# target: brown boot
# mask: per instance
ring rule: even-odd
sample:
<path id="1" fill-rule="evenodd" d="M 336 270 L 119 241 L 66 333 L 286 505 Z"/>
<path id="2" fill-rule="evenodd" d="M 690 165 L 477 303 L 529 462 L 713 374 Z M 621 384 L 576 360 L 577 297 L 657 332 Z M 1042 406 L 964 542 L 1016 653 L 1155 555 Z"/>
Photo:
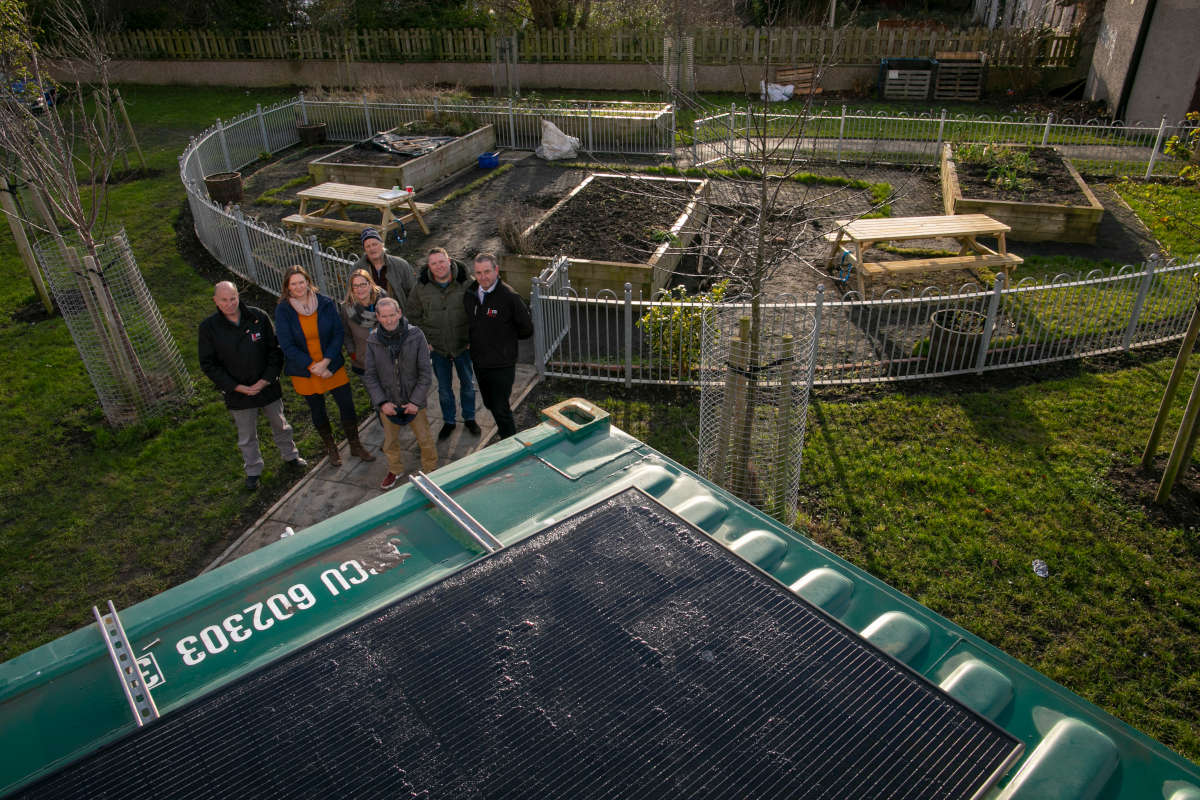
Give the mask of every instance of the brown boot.
<path id="1" fill-rule="evenodd" d="M 355 424 L 343 423 L 343 427 L 349 446 L 350 454 L 366 462 L 372 462 L 376 459 L 359 440 L 357 427 Z"/>
<path id="2" fill-rule="evenodd" d="M 331 464 L 335 466 L 341 466 L 342 462 L 337 444 L 330 425 L 327 424 L 322 427 L 317 428 L 322 440 L 327 455 Z"/>

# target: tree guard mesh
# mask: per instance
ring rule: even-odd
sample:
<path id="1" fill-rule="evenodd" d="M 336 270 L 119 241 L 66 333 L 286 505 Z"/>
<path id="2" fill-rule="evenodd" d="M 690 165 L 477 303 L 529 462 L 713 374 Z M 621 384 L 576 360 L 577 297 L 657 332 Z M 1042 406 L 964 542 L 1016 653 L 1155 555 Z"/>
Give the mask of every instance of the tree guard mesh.
<path id="1" fill-rule="evenodd" d="M 109 424 L 126 426 L 187 399 L 194 389 L 184 361 L 145 283 L 137 264 L 124 229 L 97 244 L 94 258 L 78 237 L 46 238 L 36 243 L 35 250 L 49 287 L 88 372 Z"/>
<path id="2" fill-rule="evenodd" d="M 795 302 L 760 302 L 757 313 L 750 304 L 724 304 L 711 306 L 705 311 L 701 347 L 701 379 L 700 472 L 704 477 L 787 524 L 795 518 L 815 341 L 816 315 Z"/>

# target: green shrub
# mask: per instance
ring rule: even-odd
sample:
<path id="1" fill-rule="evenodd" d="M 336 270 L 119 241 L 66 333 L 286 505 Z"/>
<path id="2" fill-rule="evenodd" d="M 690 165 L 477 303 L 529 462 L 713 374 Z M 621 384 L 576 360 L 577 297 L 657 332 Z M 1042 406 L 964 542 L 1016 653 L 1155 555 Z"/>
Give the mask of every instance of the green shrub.
<path id="1" fill-rule="evenodd" d="M 730 282 L 726 280 L 713 286 L 708 292 L 693 296 L 688 295 L 685 287 L 677 286 L 665 293 L 661 300 L 637 321 L 637 326 L 650 340 L 651 350 L 661 359 L 672 363 L 681 377 L 688 375 L 696 368 L 701 355 L 703 316 L 705 306 L 719 303 L 725 298 Z"/>

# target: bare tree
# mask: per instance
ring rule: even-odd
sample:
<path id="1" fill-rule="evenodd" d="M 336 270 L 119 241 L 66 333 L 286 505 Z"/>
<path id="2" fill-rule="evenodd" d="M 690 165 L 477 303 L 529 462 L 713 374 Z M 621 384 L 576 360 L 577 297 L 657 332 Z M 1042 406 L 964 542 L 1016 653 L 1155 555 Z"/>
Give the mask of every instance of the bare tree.
<path id="1" fill-rule="evenodd" d="M 705 244 L 707 280 L 725 283 L 724 300 L 740 302 L 736 318 L 725 320 L 719 336 L 725 339 L 718 366 L 725 374 L 704 377 L 705 388 L 721 385 L 722 396 L 713 413 L 721 418 L 701 420 L 702 441 L 707 427 L 715 433 L 714 443 L 702 444 L 701 467 L 706 476 L 753 503 L 783 517 L 794 512 L 794 482 L 798 474 L 807 398 L 795 390 L 803 384 L 811 320 L 804 320 L 794 304 L 772 302 L 777 277 L 794 271 L 815 273 L 823 282 L 832 283 L 822 263 L 829 248 L 823 237 L 836 227 L 836 219 L 853 219 L 894 198 L 876 198 L 862 209 L 861 187 L 806 179 L 815 140 L 809 133 L 815 123 L 814 94 L 800 95 L 801 105 L 779 114 L 761 96 L 778 58 L 768 34 L 759 64 L 743 73 L 742 92 L 745 102 L 729 122 L 732 135 L 707 143 L 710 156 L 687 166 L 687 174 L 709 179 L 708 214 L 704 230 L 689 231 Z M 716 108 L 691 89 L 679 71 L 663 70 L 669 79 L 665 90 L 677 108 L 691 110 L 697 118 L 732 110 Z M 689 32 L 690 0 L 676 0 L 669 18 L 672 42 L 683 43 Z M 663 191 L 633 168 L 627 171 L 629 193 L 659 194 Z M 835 60 L 832 56 L 813 65 L 818 85 L 821 75 Z M 651 240 L 645 246 L 648 254 L 657 244 Z M 706 465 L 705 447 L 712 458 Z"/>
<path id="2" fill-rule="evenodd" d="M 0 68 L 7 77 L 0 87 L 0 153 L 28 187 L 39 218 L 23 220 L 49 236 L 73 278 L 70 296 L 79 298 L 107 369 L 88 362 L 75 328 L 71 328 L 95 384 L 99 374 L 111 375 L 117 384 L 113 393 L 96 386 L 103 402 L 107 396 L 121 397 L 121 403 L 104 403 L 110 422 L 128 422 L 191 383 L 173 367 L 148 376 L 122 315 L 132 310 L 164 332 L 158 312 L 140 280 L 124 310 L 106 274 L 110 264 L 125 266 L 123 259 L 103 259 L 96 229 L 106 209 L 106 190 L 120 146 L 114 91 L 109 81 L 109 61 L 100 37 L 79 0 L 55 0 L 47 10 L 47 27 L 54 35 L 43 44 L 38 43 L 22 0 L 0 0 Z M 158 362 L 180 362 L 174 341 L 151 343 L 158 346 Z M 46 62 L 51 62 L 70 78 L 66 87 L 51 79 Z M 69 239 L 62 235 L 59 221 L 75 236 Z"/>

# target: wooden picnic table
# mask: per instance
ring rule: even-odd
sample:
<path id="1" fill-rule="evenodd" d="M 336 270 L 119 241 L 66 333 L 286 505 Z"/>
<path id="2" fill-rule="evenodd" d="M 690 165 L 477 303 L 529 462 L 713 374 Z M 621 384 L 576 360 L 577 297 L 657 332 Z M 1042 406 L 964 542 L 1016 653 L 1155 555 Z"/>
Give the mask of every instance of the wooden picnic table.
<path id="1" fill-rule="evenodd" d="M 300 202 L 299 212 L 284 218 L 283 223 L 297 228 L 314 227 L 360 233 L 364 228 L 375 227 L 383 238 L 401 223 L 416 220 L 422 231 L 427 235 L 430 231 L 421 214 L 433 207 L 429 204 L 415 202 L 413 194 L 403 190 L 389 190 L 376 187 L 327 182 L 297 192 Z M 362 223 L 349 220 L 346 214 L 347 206 L 364 206 L 378 209 L 381 215 L 378 223 Z M 325 203 L 314 212 L 309 211 L 309 201 L 319 201 Z M 407 211 L 401 214 L 395 212 L 402 207 L 407 207 Z"/>
<path id="2" fill-rule="evenodd" d="M 1021 257 L 1006 252 L 1006 234 L 1011 230 L 1010 226 L 982 214 L 961 215 L 837 220 L 838 229 L 825 235 L 826 240 L 832 242 L 829 265 L 850 264 L 855 272 L 860 294 L 865 294 L 865 278 L 896 272 L 960 269 L 974 267 L 991 267 L 1003 269 L 1007 275 L 1012 267 L 1024 262 Z M 955 256 L 876 262 L 865 262 L 864 253 L 878 242 L 952 238 L 960 244 L 959 254 Z M 979 236 L 996 237 L 997 249 L 992 249 L 977 241 Z"/>

